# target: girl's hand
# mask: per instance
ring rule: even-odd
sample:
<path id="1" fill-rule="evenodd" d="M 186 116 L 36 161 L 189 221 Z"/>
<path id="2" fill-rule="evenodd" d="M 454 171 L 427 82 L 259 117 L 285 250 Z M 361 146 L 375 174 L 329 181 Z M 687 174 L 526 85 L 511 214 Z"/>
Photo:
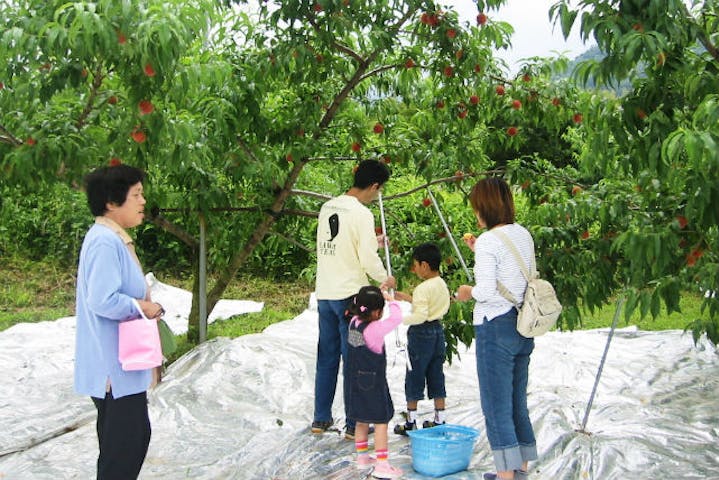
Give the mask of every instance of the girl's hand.
<path id="1" fill-rule="evenodd" d="M 394 276 L 388 276 L 385 280 L 379 287 L 381 290 L 394 289 L 396 288 L 396 280 Z"/>
<path id="2" fill-rule="evenodd" d="M 393 292 L 391 292 L 385 289 L 382 289 L 381 291 L 384 298 L 387 302 L 395 301 L 395 293 Z"/>

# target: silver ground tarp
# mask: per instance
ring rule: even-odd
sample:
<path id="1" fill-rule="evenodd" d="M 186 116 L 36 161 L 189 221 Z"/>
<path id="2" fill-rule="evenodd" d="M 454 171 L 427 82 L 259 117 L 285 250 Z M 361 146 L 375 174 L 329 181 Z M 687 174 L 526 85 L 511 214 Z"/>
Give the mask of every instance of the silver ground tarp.
<path id="1" fill-rule="evenodd" d="M 679 331 L 643 332 L 625 329 L 615 332 L 587 426 L 588 434 L 574 432 L 581 424 L 609 331 L 605 330 L 553 333 L 537 338 L 530 368 L 529 405 L 538 440 L 539 460 L 530 465 L 532 479 L 719 479 L 719 357 L 715 348 L 704 340 L 695 346 L 690 336 Z M 343 419 L 340 388 L 334 405 L 337 430 L 318 436 L 309 434 L 313 408 L 313 386 L 317 328 L 317 310 L 309 308 L 296 318 L 269 326 L 263 333 L 234 339 L 218 338 L 205 343 L 170 366 L 162 383 L 149 394 L 153 435 L 140 479 L 352 479 L 367 478 L 353 467 L 353 444 L 340 435 Z M 0 334 L 0 479 L 93 479 L 97 450 L 94 407 L 89 399 L 72 393 L 72 378 L 75 319 L 71 317 L 49 322 L 17 325 Z M 492 456 L 484 432 L 476 376 L 474 351 L 472 347 L 446 367 L 448 421 L 480 430 L 469 470 L 443 478 L 452 479 L 481 479 L 483 472 L 492 471 Z M 404 360 L 391 333 L 386 340 L 389 363 L 389 382 L 397 413 L 396 423 L 403 408 Z M 187 292 L 155 282 L 152 293 L 181 324 L 188 312 Z M 409 439 L 390 434 L 390 456 L 410 479 L 426 478 L 413 471 Z M 227 307 L 226 314 L 259 310 L 254 302 Z M 433 414 L 430 400 L 419 403 L 422 420 Z M 172 324 L 177 332 L 183 326 Z"/>

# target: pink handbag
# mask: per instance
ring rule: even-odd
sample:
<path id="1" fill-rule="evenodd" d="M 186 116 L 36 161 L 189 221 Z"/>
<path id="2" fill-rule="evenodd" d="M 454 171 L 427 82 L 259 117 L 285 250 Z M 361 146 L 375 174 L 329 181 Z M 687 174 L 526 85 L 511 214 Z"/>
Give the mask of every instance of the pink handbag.
<path id="1" fill-rule="evenodd" d="M 157 321 L 146 317 L 136 300 L 133 300 L 135 306 L 140 312 L 141 318 L 120 322 L 119 327 L 119 360 L 123 370 L 129 371 L 150 369 L 161 365 L 163 357 Z"/>

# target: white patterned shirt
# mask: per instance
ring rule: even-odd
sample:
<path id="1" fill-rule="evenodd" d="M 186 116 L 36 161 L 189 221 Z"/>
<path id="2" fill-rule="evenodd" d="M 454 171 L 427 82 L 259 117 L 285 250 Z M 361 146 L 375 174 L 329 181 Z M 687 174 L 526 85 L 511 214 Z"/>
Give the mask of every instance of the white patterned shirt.
<path id="1" fill-rule="evenodd" d="M 514 305 L 502 296 L 497 289 L 497 279 L 505 286 L 521 306 L 526 288 L 527 282 L 512 252 L 498 236 L 494 234 L 492 230 L 500 230 L 508 236 L 518 250 L 529 271 L 530 262 L 534 255 L 534 244 L 531 235 L 525 227 L 515 223 L 496 227 L 481 234 L 475 241 L 475 261 L 474 268 L 475 284 L 472 289 L 472 296 L 476 301 L 473 312 L 473 324 L 479 325 L 509 311 Z"/>

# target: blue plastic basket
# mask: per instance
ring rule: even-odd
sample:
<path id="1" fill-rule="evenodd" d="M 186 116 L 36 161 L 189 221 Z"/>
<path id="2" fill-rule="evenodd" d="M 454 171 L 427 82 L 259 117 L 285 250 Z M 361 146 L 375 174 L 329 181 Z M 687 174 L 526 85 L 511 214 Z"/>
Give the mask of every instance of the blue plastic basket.
<path id="1" fill-rule="evenodd" d="M 447 475 L 467 469 L 470 462 L 474 447 L 474 443 L 479 434 L 477 430 L 469 427 L 458 425 L 446 424 L 430 428 L 406 431 L 410 437 L 412 456 L 412 465 L 415 471 L 424 475 L 435 477 Z"/>

